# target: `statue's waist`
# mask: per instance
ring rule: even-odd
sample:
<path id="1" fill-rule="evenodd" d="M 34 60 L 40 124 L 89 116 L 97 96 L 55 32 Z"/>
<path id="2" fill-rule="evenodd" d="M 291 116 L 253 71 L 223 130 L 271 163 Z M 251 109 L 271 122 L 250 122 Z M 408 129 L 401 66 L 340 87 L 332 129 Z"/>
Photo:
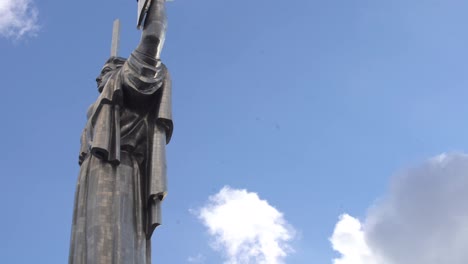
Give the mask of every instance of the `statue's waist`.
<path id="1" fill-rule="evenodd" d="M 121 159 L 124 159 L 124 156 L 130 156 L 128 157 L 134 158 L 140 163 L 144 160 L 145 154 L 145 153 L 144 149 L 140 148 L 138 148 L 130 144 L 125 144 L 121 146 Z"/>

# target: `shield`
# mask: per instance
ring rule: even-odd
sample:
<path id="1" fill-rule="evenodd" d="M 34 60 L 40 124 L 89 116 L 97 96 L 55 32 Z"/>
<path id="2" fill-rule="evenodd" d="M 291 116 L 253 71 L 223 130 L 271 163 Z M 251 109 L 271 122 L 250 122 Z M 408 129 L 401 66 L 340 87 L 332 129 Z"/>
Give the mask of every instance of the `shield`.
<path id="1" fill-rule="evenodd" d="M 137 0 L 138 4 L 138 11 L 137 24 L 137 28 L 140 29 L 142 28 L 144 24 L 144 20 L 151 3 L 152 0 Z"/>

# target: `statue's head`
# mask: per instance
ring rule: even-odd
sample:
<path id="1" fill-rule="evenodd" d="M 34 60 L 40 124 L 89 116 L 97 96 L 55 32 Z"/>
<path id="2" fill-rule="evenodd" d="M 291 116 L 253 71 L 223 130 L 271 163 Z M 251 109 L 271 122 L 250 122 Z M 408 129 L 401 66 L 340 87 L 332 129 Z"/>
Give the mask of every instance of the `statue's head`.
<path id="1" fill-rule="evenodd" d="M 103 89 L 108 80 L 112 74 L 114 72 L 121 67 L 122 67 L 126 60 L 125 58 L 117 57 L 110 57 L 106 62 L 102 69 L 100 74 L 99 75 L 96 79 L 97 85 L 99 92 L 102 92 Z"/>

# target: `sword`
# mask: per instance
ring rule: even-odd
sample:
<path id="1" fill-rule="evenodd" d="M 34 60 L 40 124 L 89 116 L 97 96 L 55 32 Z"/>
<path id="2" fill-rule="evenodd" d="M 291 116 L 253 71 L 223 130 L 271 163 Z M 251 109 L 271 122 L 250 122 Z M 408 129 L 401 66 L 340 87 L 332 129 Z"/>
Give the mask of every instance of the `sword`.
<path id="1" fill-rule="evenodd" d="M 137 0 L 138 4 L 138 9 L 137 24 L 137 28 L 141 30 L 144 24 L 144 20 L 151 4 L 152 0 Z"/>
<path id="2" fill-rule="evenodd" d="M 143 27 L 145 18 L 148 11 L 152 3 L 152 0 L 137 0 L 138 4 L 137 26 L 137 29 L 142 29 Z M 165 2 L 171 2 L 175 0 L 173 0 L 165 0 Z"/>

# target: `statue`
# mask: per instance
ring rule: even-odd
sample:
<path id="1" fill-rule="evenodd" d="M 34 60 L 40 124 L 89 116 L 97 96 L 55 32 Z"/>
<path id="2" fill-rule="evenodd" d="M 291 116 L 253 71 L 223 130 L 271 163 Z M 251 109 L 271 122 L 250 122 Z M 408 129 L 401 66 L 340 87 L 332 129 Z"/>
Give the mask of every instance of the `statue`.
<path id="1" fill-rule="evenodd" d="M 108 59 L 96 81 L 100 95 L 87 111 L 87 122 L 81 137 L 81 148 L 79 157 L 80 171 L 76 188 L 69 259 L 69 264 L 151 264 L 151 237 L 154 230 L 161 222 L 161 203 L 166 195 L 166 174 L 165 145 L 170 141 L 173 129 L 171 114 L 171 80 L 167 69 L 160 59 L 160 54 L 164 43 L 166 27 L 165 0 L 139 0 L 139 9 L 137 26 L 143 30 L 140 43 L 127 59 L 117 57 L 115 53 Z"/>

